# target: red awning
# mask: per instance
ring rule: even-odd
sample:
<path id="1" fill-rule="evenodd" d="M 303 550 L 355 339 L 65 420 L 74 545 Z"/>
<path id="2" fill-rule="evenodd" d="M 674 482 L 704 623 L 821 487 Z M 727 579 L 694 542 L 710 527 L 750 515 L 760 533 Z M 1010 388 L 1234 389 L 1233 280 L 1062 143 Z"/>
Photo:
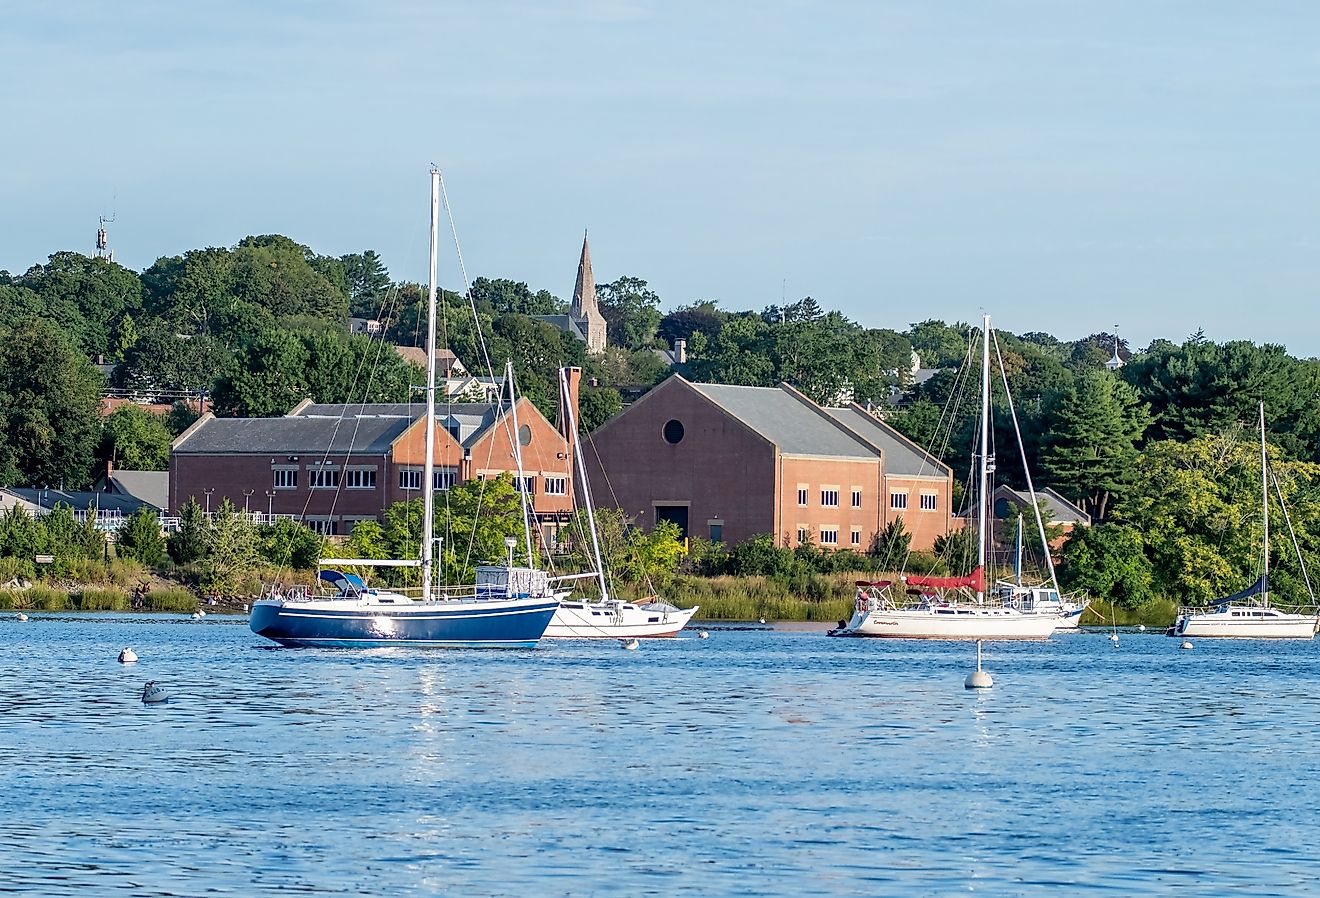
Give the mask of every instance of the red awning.
<path id="1" fill-rule="evenodd" d="M 867 587 L 884 588 L 892 585 L 892 581 L 885 580 L 883 581 L 872 581 L 856 580 L 855 585 L 859 587 Z"/>

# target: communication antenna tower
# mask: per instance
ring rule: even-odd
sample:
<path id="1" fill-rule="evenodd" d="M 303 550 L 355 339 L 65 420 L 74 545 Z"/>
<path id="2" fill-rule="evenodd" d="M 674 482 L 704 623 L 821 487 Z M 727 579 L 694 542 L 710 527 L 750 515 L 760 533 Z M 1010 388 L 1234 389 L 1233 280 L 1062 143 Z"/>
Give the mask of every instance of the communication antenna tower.
<path id="1" fill-rule="evenodd" d="M 109 261 L 113 261 L 113 253 L 108 247 L 107 231 L 105 227 L 107 223 L 113 223 L 115 219 L 115 213 L 108 217 L 103 215 L 99 216 L 99 223 L 96 241 L 96 258 L 103 258 Z"/>

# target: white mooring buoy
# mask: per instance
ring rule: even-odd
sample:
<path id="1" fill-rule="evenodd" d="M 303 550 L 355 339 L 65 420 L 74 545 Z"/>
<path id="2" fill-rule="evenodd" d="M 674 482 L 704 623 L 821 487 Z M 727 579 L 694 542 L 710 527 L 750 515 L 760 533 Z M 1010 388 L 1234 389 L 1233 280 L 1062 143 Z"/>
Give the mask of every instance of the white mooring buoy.
<path id="1" fill-rule="evenodd" d="M 634 638 L 630 638 L 632 639 L 620 640 L 621 647 L 626 650 L 634 650 L 638 649 L 640 644 L 638 639 Z"/>
<path id="2" fill-rule="evenodd" d="M 202 620 L 203 615 L 200 611 L 196 611 L 192 613 L 191 618 L 194 620 Z"/>
<path id="3" fill-rule="evenodd" d="M 1193 648 L 1193 644 L 1189 640 L 1185 640 L 1179 645 L 1180 649 L 1186 650 L 1190 650 Z"/>
<path id="4" fill-rule="evenodd" d="M 1138 625 L 1138 631 L 1140 632 L 1144 632 L 1147 630 L 1146 629 L 1145 625 Z"/>
<path id="5" fill-rule="evenodd" d="M 698 633 L 698 639 L 709 639 L 709 632 L 703 630 Z"/>
<path id="6" fill-rule="evenodd" d="M 758 623 L 762 625 L 766 624 L 766 620 L 762 617 L 758 619 Z"/>
<path id="7" fill-rule="evenodd" d="M 128 664 L 135 663 L 138 661 L 138 657 L 134 651 L 129 647 L 125 647 L 120 652 L 117 659 L 119 663 Z"/>
<path id="8" fill-rule="evenodd" d="M 1109 641 L 1117 645 L 1119 641 L 1119 637 L 1117 633 L 1111 633 L 1108 637 Z"/>
<path id="9" fill-rule="evenodd" d="M 142 697 L 142 702 L 148 704 L 164 702 L 168 700 L 168 696 L 165 690 L 153 681 L 148 681 L 144 687 Z"/>
<path id="10" fill-rule="evenodd" d="M 25 622 L 28 620 L 28 616 L 24 612 L 19 612 L 16 619 L 20 622 Z"/>
<path id="11" fill-rule="evenodd" d="M 981 640 L 977 640 L 977 669 L 968 676 L 965 682 L 965 689 L 988 689 L 992 687 L 993 683 L 992 677 L 982 669 L 982 647 Z"/>

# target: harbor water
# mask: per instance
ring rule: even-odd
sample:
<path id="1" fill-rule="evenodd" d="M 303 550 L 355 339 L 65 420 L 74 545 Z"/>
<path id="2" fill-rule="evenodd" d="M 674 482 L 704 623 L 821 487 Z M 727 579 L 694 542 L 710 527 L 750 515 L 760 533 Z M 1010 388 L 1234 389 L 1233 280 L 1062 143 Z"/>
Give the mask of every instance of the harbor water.
<path id="1" fill-rule="evenodd" d="M 39 895 L 559 895 L 1295 895 L 1320 892 L 1315 835 L 1319 821 L 1320 642 L 1200 642 L 1189 652 L 1161 634 L 1125 632 L 1116 648 L 1103 632 L 1061 635 L 1043 643 L 987 643 L 984 663 L 996 683 L 985 693 L 962 688 L 975 663 L 975 645 L 827 638 L 817 629 L 718 630 L 623 651 L 615 641 L 546 643 L 527 651 L 322 650 L 277 648 L 250 633 L 243 618 L 34 614 L 23 624 L 5 613 L 0 627 L 0 892 Z M 167 690 L 168 702 L 143 704 L 143 685 L 151 679 Z M 116 663 L 124 646 L 135 648 L 138 664 Z"/>

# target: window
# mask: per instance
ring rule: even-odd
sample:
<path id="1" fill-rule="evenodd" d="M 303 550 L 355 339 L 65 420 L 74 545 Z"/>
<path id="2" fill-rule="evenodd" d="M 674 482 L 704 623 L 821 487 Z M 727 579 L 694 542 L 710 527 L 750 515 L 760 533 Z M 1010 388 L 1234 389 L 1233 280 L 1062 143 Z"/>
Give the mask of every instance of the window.
<path id="1" fill-rule="evenodd" d="M 514 486 L 517 491 L 531 495 L 535 494 L 534 484 L 535 482 L 535 477 L 529 476 L 520 477 L 514 476 Z"/>
<path id="2" fill-rule="evenodd" d="M 932 493 L 922 493 L 920 496 L 920 509 L 923 511 L 933 511 L 937 510 L 937 495 Z"/>
<path id="3" fill-rule="evenodd" d="M 862 490 L 859 488 L 853 488 L 851 495 L 851 508 L 862 508 Z"/>
<path id="4" fill-rule="evenodd" d="M 315 532 L 323 536 L 330 536 L 337 535 L 338 531 L 338 522 L 332 519 L 322 518 L 305 518 L 304 522 L 306 526 Z"/>
<path id="5" fill-rule="evenodd" d="M 810 542 L 811 538 L 810 528 L 799 526 L 797 530 L 797 539 L 798 543 L 804 545 Z"/>
<path id="6" fill-rule="evenodd" d="M 336 467 L 327 467 L 325 468 L 309 468 L 309 487 L 313 489 L 333 489 L 338 487 L 340 482 L 340 470 Z"/>
<path id="7" fill-rule="evenodd" d="M 421 482 L 422 472 L 417 469 L 401 469 L 399 472 L 399 488 L 406 491 L 415 490 L 420 490 L 421 486 Z"/>
<path id="8" fill-rule="evenodd" d="M 839 489 L 821 489 L 821 505 L 824 507 L 837 507 L 839 504 Z"/>
<path id="9" fill-rule="evenodd" d="M 344 480 L 346 488 L 353 489 L 376 489 L 376 468 L 350 468 L 345 471 Z"/>
<path id="10" fill-rule="evenodd" d="M 855 528 L 851 530 L 850 539 L 850 544 L 853 546 L 861 546 L 861 531 Z"/>
<path id="11" fill-rule="evenodd" d="M 566 478 L 560 477 L 544 477 L 544 491 L 546 495 L 550 495 L 561 496 L 566 495 Z"/>
<path id="12" fill-rule="evenodd" d="M 679 421 L 675 419 L 671 419 L 664 425 L 662 433 L 664 439 L 672 445 L 676 445 L 683 439 L 685 430 L 683 424 Z"/>
<path id="13" fill-rule="evenodd" d="M 907 499 L 908 497 L 906 492 L 891 492 L 891 509 L 902 510 L 907 508 Z"/>
<path id="14" fill-rule="evenodd" d="M 798 504 L 801 508 L 807 506 L 808 502 L 808 488 L 801 485 L 798 489 Z"/>
<path id="15" fill-rule="evenodd" d="M 820 532 L 820 541 L 822 545 L 838 545 L 838 528 L 822 528 Z"/>
<path id="16" fill-rule="evenodd" d="M 453 488 L 456 481 L 456 471 L 451 468 L 442 468 L 433 470 L 432 479 L 432 487 L 434 491 L 447 491 Z"/>
<path id="17" fill-rule="evenodd" d="M 723 522 L 711 522 L 708 524 L 709 532 L 709 538 L 712 543 L 718 543 L 723 541 Z"/>
<path id="18" fill-rule="evenodd" d="M 276 489 L 296 489 L 298 478 L 297 476 L 298 472 L 296 468 L 275 468 L 273 471 L 273 487 Z"/>

